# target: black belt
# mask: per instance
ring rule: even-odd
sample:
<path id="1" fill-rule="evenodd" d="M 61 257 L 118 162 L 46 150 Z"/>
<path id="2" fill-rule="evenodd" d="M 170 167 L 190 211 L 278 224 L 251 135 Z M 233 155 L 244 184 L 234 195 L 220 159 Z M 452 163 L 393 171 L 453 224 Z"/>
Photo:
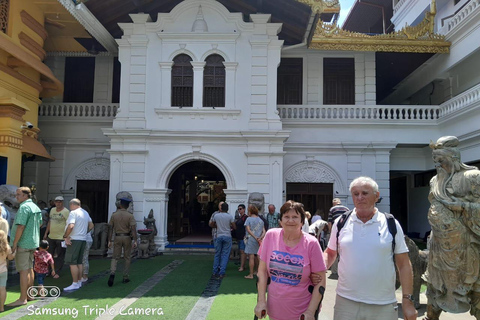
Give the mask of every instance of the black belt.
<path id="1" fill-rule="evenodd" d="M 119 236 L 130 236 L 130 233 L 117 233 L 114 235 Z"/>

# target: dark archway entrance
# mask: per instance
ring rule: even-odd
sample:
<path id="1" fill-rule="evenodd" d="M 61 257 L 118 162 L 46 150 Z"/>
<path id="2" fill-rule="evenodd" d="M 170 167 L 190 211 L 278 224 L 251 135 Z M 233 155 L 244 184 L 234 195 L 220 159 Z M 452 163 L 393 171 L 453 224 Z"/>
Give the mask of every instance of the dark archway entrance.
<path id="1" fill-rule="evenodd" d="M 217 167 L 206 161 L 193 161 L 180 166 L 172 175 L 169 181 L 168 188 L 172 190 L 169 197 L 168 208 L 168 224 L 167 233 L 170 242 L 189 235 L 200 235 L 210 234 L 211 230 L 208 224 L 209 219 L 213 212 L 217 210 L 219 201 L 225 201 L 226 196 L 223 190 L 227 188 L 225 177 Z"/>

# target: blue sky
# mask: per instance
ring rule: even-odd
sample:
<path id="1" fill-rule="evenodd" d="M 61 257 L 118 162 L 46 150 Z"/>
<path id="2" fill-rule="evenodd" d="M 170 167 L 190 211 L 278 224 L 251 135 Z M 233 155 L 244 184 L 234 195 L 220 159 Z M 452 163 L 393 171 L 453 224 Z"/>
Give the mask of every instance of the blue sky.
<path id="1" fill-rule="evenodd" d="M 343 23 L 347 16 L 347 15 L 355 0 L 340 0 L 340 4 L 341 8 L 340 15 L 338 23 L 339 26 L 342 26 Z"/>

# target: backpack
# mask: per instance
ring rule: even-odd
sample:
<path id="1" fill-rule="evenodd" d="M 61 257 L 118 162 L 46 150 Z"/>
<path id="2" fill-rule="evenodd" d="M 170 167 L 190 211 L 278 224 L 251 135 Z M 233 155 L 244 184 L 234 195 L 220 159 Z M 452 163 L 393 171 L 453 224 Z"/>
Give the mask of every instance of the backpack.
<path id="1" fill-rule="evenodd" d="M 390 233 L 393 237 L 392 246 L 392 251 L 394 254 L 395 246 L 395 237 L 397 233 L 397 229 L 395 221 L 395 217 L 392 214 L 388 213 L 384 213 L 386 217 L 388 229 Z M 352 210 L 351 210 L 342 214 L 339 219 L 337 223 L 336 244 L 337 242 L 337 253 L 340 260 L 340 256 L 338 253 L 338 248 L 339 248 L 338 244 L 338 240 L 341 229 L 343 228 L 346 222 L 350 216 L 352 212 Z"/>

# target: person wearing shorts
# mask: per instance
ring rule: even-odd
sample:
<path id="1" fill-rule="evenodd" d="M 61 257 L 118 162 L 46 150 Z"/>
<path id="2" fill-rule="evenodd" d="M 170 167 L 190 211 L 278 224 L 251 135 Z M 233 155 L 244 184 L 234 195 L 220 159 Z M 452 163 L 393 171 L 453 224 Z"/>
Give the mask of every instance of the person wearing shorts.
<path id="1" fill-rule="evenodd" d="M 39 246 L 40 232 L 40 225 L 42 221 L 41 209 L 31 200 L 32 194 L 30 188 L 26 187 L 21 187 L 16 190 L 16 200 L 20 205 L 13 224 L 11 232 L 10 244 L 12 249 L 12 253 L 15 253 L 15 261 L 16 269 L 20 274 L 20 297 L 15 301 L 7 305 L 10 307 L 15 307 L 27 304 L 27 292 L 29 287 L 33 286 L 34 279 L 33 262 L 35 249 Z"/>
<path id="2" fill-rule="evenodd" d="M 83 255 L 86 245 L 87 233 L 93 229 L 94 227 L 92 220 L 87 212 L 81 207 L 81 203 L 79 199 L 73 198 L 75 199 L 70 200 L 70 213 L 67 220 L 65 233 L 63 237 L 67 246 L 64 263 L 69 265 L 73 281 L 71 285 L 65 288 L 64 291 L 73 291 L 78 289 L 82 286 L 83 266 Z"/>
<path id="3" fill-rule="evenodd" d="M 40 295 L 45 295 L 42 289 L 44 285 L 44 281 L 45 277 L 49 274 L 49 267 L 50 265 L 52 270 L 51 273 L 52 276 L 56 275 L 55 270 L 54 261 L 52 255 L 47 251 L 49 248 L 49 242 L 46 240 L 41 240 L 38 250 L 34 252 L 34 270 L 36 274 L 37 281 L 40 291 Z"/>

